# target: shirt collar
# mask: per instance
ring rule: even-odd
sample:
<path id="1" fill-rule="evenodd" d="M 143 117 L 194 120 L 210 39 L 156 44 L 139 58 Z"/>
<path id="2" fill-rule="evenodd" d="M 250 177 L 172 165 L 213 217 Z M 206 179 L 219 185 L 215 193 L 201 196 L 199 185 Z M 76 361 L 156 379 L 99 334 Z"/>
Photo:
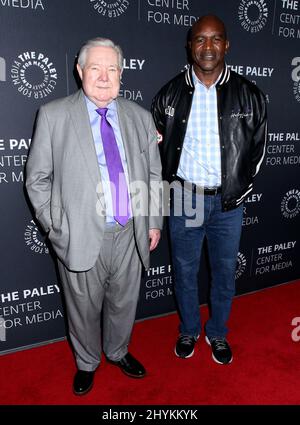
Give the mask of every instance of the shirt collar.
<path id="1" fill-rule="evenodd" d="M 93 113 L 98 109 L 97 105 L 96 105 L 84 94 L 85 99 L 87 107 L 89 113 Z M 117 110 L 116 100 L 114 99 L 113 101 L 109 103 L 106 107 L 107 107 L 109 111 L 116 112 Z"/>
<path id="2" fill-rule="evenodd" d="M 196 86 L 196 84 L 202 84 L 200 85 L 205 86 L 198 78 L 196 75 L 195 70 L 194 72 L 194 68 L 192 65 L 192 76 L 194 85 Z M 220 79 L 223 73 L 224 69 L 225 68 L 223 68 L 215 82 L 209 87 L 212 88 L 216 86 Z"/>

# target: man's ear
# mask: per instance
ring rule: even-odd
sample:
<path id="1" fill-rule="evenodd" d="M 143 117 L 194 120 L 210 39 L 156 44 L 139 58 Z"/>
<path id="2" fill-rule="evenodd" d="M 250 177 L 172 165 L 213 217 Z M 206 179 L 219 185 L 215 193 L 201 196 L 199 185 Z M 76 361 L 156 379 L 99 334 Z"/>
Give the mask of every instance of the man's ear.
<path id="1" fill-rule="evenodd" d="M 77 71 L 81 80 L 82 80 L 82 74 L 83 72 L 79 64 L 77 63 L 76 65 Z"/>
<path id="2" fill-rule="evenodd" d="M 229 49 L 230 45 L 230 44 L 229 40 L 226 41 L 225 49 L 225 53 L 226 55 Z"/>

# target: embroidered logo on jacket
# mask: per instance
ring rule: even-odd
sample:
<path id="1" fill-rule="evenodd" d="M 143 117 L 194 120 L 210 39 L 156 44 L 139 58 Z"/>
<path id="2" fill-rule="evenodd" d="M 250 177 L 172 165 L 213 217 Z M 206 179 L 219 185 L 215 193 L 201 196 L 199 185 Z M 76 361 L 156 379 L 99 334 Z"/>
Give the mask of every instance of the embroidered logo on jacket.
<path id="1" fill-rule="evenodd" d="M 175 116 L 174 115 L 175 109 L 173 107 L 169 106 L 168 105 L 165 109 L 165 114 L 171 117 Z"/>
<path id="2" fill-rule="evenodd" d="M 241 119 L 244 118 L 251 117 L 253 116 L 253 112 L 243 113 L 245 112 L 232 112 L 230 117 L 233 118 Z"/>

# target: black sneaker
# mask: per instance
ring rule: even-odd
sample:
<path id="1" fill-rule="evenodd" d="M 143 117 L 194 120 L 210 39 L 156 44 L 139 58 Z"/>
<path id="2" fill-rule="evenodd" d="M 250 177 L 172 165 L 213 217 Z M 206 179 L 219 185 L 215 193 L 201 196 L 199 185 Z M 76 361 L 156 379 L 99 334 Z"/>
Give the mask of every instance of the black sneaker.
<path id="1" fill-rule="evenodd" d="M 175 355 L 181 358 L 190 358 L 194 353 L 194 347 L 198 337 L 191 336 L 187 335 L 179 335 L 175 348 Z"/>
<path id="2" fill-rule="evenodd" d="M 211 346 L 212 352 L 212 357 L 214 361 L 220 364 L 228 364 L 232 362 L 233 358 L 232 352 L 230 347 L 225 337 L 212 337 L 208 338 L 206 335 L 205 339 L 207 343 Z"/>

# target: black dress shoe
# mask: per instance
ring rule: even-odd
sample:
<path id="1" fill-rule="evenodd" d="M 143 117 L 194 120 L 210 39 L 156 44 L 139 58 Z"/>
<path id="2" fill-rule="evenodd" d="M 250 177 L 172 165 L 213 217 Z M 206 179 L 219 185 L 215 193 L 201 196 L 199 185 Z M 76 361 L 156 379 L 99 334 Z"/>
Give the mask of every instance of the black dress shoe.
<path id="1" fill-rule="evenodd" d="M 137 360 L 129 353 L 127 353 L 123 358 L 118 361 L 111 361 L 111 363 L 119 367 L 127 376 L 135 378 L 142 378 L 146 375 L 146 371 L 142 364 Z"/>
<path id="2" fill-rule="evenodd" d="M 73 386 L 73 390 L 75 395 L 83 395 L 87 393 L 92 389 L 94 376 L 95 371 L 86 371 L 78 370 L 74 378 Z"/>

